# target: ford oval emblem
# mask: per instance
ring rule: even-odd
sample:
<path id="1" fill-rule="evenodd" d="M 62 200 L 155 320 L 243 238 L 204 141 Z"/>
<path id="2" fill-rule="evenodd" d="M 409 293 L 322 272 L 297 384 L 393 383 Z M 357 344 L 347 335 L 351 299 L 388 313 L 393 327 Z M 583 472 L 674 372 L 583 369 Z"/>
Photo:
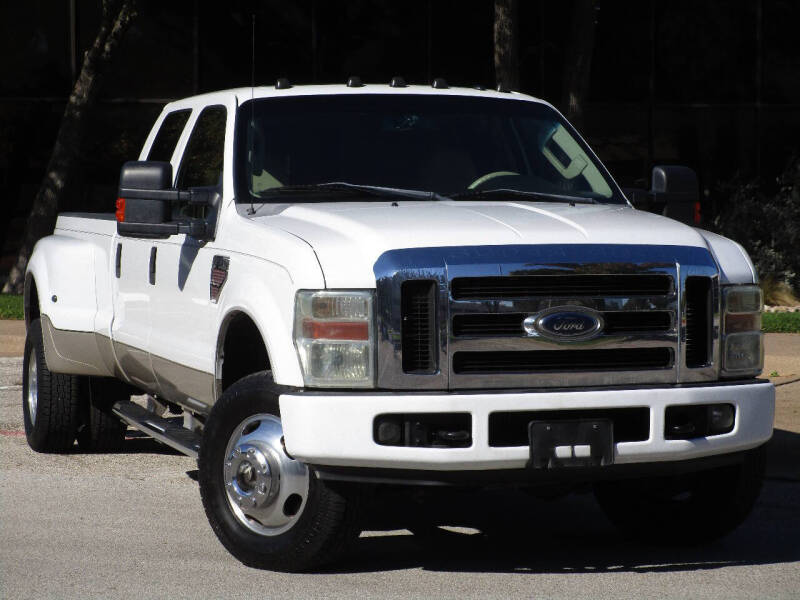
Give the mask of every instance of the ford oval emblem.
<path id="1" fill-rule="evenodd" d="M 563 306 L 552 308 L 526 318 L 523 323 L 524 330 L 531 336 L 539 335 L 557 341 L 574 341 L 590 339 L 602 334 L 604 323 L 602 315 L 598 312 L 588 308 L 576 306 Z"/>

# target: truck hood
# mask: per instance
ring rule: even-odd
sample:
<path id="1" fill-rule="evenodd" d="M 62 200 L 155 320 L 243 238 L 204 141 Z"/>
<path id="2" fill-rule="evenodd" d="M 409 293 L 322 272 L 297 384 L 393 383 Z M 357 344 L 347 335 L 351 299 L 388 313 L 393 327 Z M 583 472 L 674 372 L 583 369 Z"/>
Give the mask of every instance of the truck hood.
<path id="1" fill-rule="evenodd" d="M 475 201 L 398 201 L 394 203 L 381 201 L 366 203 L 315 203 L 291 205 L 276 214 L 254 218 L 265 225 L 282 229 L 306 241 L 315 250 L 328 288 L 372 288 L 375 284 L 373 265 L 384 251 L 398 248 L 522 244 L 637 244 L 709 247 L 699 231 L 673 220 L 621 205 L 578 204 L 574 206 L 564 203 Z"/>

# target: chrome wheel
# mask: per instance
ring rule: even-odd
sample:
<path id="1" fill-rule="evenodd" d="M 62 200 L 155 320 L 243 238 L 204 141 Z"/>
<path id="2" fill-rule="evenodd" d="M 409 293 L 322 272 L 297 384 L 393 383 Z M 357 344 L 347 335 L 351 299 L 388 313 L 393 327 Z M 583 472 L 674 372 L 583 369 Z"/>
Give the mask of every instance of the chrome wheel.
<path id="1" fill-rule="evenodd" d="M 284 448 L 281 422 L 279 418 L 270 414 L 257 414 L 246 419 L 234 430 L 226 448 L 223 475 L 228 503 L 237 520 L 253 532 L 267 536 L 278 535 L 288 530 L 297 522 L 307 502 L 309 486 L 309 474 L 306 465 L 288 456 Z"/>
<path id="2" fill-rule="evenodd" d="M 38 402 L 38 385 L 36 348 L 33 348 L 30 353 L 28 363 L 28 377 L 27 402 L 30 421 L 31 425 L 35 424 Z"/>

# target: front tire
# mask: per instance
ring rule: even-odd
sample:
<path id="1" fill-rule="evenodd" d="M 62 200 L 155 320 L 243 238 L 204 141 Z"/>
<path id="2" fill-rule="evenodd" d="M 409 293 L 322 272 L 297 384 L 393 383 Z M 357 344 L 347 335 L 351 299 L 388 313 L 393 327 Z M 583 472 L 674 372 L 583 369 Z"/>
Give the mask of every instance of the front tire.
<path id="1" fill-rule="evenodd" d="M 47 366 L 44 349 L 40 319 L 35 319 L 28 326 L 23 361 L 23 386 L 22 391 L 24 427 L 29 447 L 38 452 L 65 452 L 73 447 L 80 421 L 80 382 L 78 377 L 64 374 L 51 373 Z"/>
<path id="2" fill-rule="evenodd" d="M 220 542 L 241 562 L 252 567 L 291 572 L 309 570 L 336 559 L 357 535 L 355 502 L 313 475 L 305 465 L 289 456 L 284 448 L 277 395 L 269 391 L 272 381 L 268 371 L 248 376 L 232 385 L 215 404 L 205 426 L 198 460 L 200 492 L 207 517 Z"/>
<path id="3" fill-rule="evenodd" d="M 765 446 L 746 452 L 743 461 L 739 464 L 679 476 L 605 482 L 595 486 L 595 495 L 602 509 L 615 526 L 628 536 L 649 543 L 677 545 L 695 545 L 710 542 L 731 532 L 743 522 L 752 510 L 761 489 L 765 468 Z"/>

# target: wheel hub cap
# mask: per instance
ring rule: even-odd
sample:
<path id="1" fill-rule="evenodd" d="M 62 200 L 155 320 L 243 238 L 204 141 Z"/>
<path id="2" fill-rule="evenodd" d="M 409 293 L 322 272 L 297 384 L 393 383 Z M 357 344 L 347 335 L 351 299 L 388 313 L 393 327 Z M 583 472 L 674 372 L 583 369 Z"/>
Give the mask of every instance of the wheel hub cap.
<path id="1" fill-rule="evenodd" d="M 273 500 L 279 489 L 280 485 L 279 478 L 273 478 L 273 469 L 267 454 L 258 447 L 249 443 L 244 443 L 235 447 L 233 451 L 229 453 L 224 469 L 226 485 L 228 489 L 229 497 L 233 497 L 239 506 L 245 508 L 266 506 Z"/>
<path id="2" fill-rule="evenodd" d="M 37 371 L 36 352 L 34 348 L 29 355 L 28 366 L 28 381 L 27 400 L 29 416 L 31 424 L 35 424 L 38 402 L 38 382 Z"/>
<path id="3" fill-rule="evenodd" d="M 227 497 L 231 509 L 237 520 L 251 530 L 262 535 L 277 535 L 291 528 L 303 512 L 308 494 L 309 478 L 307 466 L 289 457 L 284 448 L 280 419 L 270 414 L 258 414 L 250 417 L 241 423 L 233 432 L 226 449 L 223 475 Z"/>

